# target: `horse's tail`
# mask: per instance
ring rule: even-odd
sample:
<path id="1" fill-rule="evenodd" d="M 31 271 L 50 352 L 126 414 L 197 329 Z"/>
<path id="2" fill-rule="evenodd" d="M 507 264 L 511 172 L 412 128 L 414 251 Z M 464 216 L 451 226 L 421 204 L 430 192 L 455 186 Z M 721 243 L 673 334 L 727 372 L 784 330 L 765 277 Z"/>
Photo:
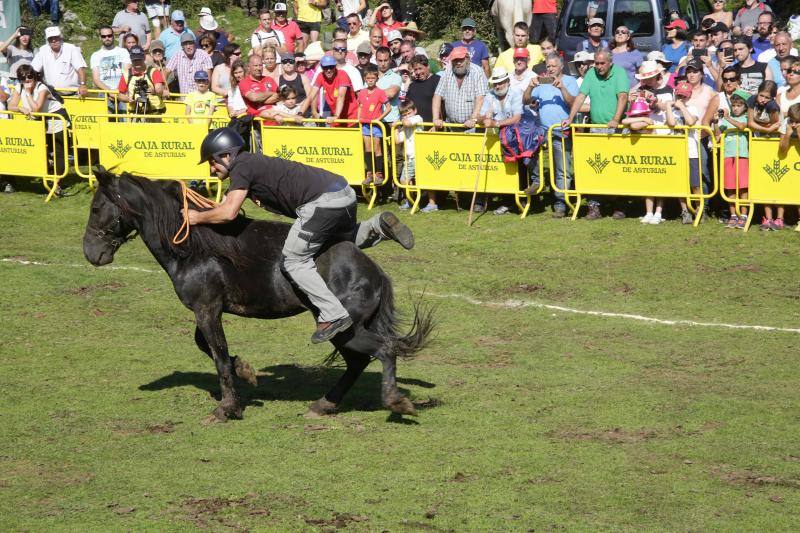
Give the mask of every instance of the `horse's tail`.
<path id="1" fill-rule="evenodd" d="M 397 357 L 410 358 L 427 345 L 429 341 L 435 325 L 433 317 L 433 308 L 422 301 L 422 297 L 413 302 L 414 312 L 410 330 L 404 335 L 398 332 L 399 321 L 394 304 L 394 293 L 391 281 L 384 273 L 382 279 L 380 301 L 379 307 L 375 317 L 369 327 L 372 332 L 387 340 L 391 343 L 390 353 Z"/>

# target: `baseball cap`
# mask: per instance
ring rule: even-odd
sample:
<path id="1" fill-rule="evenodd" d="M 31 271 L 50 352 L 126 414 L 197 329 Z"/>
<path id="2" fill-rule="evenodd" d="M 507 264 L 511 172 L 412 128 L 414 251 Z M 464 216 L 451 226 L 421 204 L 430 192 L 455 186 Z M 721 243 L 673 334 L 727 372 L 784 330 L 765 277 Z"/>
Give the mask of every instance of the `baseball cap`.
<path id="1" fill-rule="evenodd" d="M 726 33 L 730 30 L 729 29 L 727 25 L 721 22 L 717 22 L 711 26 L 705 31 L 708 33 L 716 33 L 721 32 Z"/>
<path id="2" fill-rule="evenodd" d="M 576 52 L 573 58 L 572 63 L 582 63 L 592 61 L 594 61 L 594 54 L 586 51 L 581 50 Z"/>
<path id="3" fill-rule="evenodd" d="M 391 31 L 390 31 L 387 38 L 387 42 L 391 42 L 395 40 L 399 40 L 402 41 L 403 39 L 402 34 L 397 30 L 393 30 Z"/>
<path id="4" fill-rule="evenodd" d="M 280 54 L 280 58 L 282 61 L 285 60 L 293 60 L 294 58 L 294 54 L 290 52 L 283 52 L 281 53 Z"/>
<path id="5" fill-rule="evenodd" d="M 664 26 L 667 29 L 681 29 L 685 31 L 686 31 L 688 27 L 686 22 L 681 19 L 677 19 Z"/>
<path id="6" fill-rule="evenodd" d="M 674 92 L 675 96 L 681 96 L 685 97 L 690 98 L 692 94 L 692 87 L 689 83 L 685 81 L 677 82 Z"/>
<path id="7" fill-rule="evenodd" d="M 443 43 L 440 48 L 438 55 L 440 58 L 444 57 L 448 57 L 451 53 L 453 49 L 453 46 L 449 43 Z"/>
<path id="8" fill-rule="evenodd" d="M 743 89 L 736 89 L 732 94 L 732 96 L 736 96 L 742 99 L 746 102 L 747 102 L 752 95 L 745 90 Z"/>
<path id="9" fill-rule="evenodd" d="M 519 58 L 529 58 L 530 56 L 529 50 L 526 48 L 515 48 L 513 52 L 513 57 L 514 59 Z"/>
<path id="10" fill-rule="evenodd" d="M 129 48 L 129 55 L 131 60 L 145 60 L 145 53 L 141 46 L 136 45 Z"/>
<path id="11" fill-rule="evenodd" d="M 212 12 L 209 7 L 202 7 L 197 15 L 201 17 L 204 16 L 212 16 Z"/>
<path id="12" fill-rule="evenodd" d="M 466 47 L 461 46 L 453 48 L 449 56 L 451 60 L 456 59 L 462 59 L 468 57 L 468 51 Z"/>
<path id="13" fill-rule="evenodd" d="M 174 21 L 184 21 L 185 23 L 185 18 L 184 14 L 182 10 L 176 10 L 172 12 L 171 16 L 171 20 Z"/>
<path id="14" fill-rule="evenodd" d="M 182 45 L 186 43 L 195 43 L 195 39 L 189 32 L 182 34 L 180 40 L 180 44 Z"/>
<path id="15" fill-rule="evenodd" d="M 320 62 L 320 66 L 323 68 L 330 67 L 335 67 L 336 65 L 336 61 L 332 56 L 326 55 L 321 58 Z"/>
<path id="16" fill-rule="evenodd" d="M 21 36 L 25 35 L 30 36 L 32 36 L 32 29 L 26 26 L 20 26 L 19 28 L 19 32 Z"/>
<path id="17" fill-rule="evenodd" d="M 588 20 L 588 26 L 598 25 L 605 26 L 604 20 L 601 18 L 597 17 L 593 17 Z"/>
<path id="18" fill-rule="evenodd" d="M 199 70 L 194 72 L 194 80 L 197 81 L 209 81 L 209 76 L 207 71 L 203 70 Z"/>
<path id="19" fill-rule="evenodd" d="M 155 50 L 161 50 L 162 52 L 165 50 L 165 46 L 161 40 L 155 40 L 151 42 L 150 48 L 151 52 Z"/>
<path id="20" fill-rule="evenodd" d="M 287 7 L 285 3 L 283 3 L 279 2 L 279 3 L 274 4 L 273 10 L 276 12 L 285 12 L 287 11 Z"/>
<path id="21" fill-rule="evenodd" d="M 60 28 L 57 26 L 50 26 L 45 29 L 45 35 L 46 39 L 49 39 L 55 37 L 61 37 L 62 35 Z"/>
<path id="22" fill-rule="evenodd" d="M 358 45 L 356 52 L 358 54 L 367 54 L 372 55 L 372 49 L 371 45 L 367 42 L 363 42 Z"/>
<path id="23" fill-rule="evenodd" d="M 467 27 L 471 28 L 475 28 L 476 26 L 476 22 L 471 18 L 467 17 L 462 20 L 461 25 L 460 27 L 463 28 Z"/>
<path id="24" fill-rule="evenodd" d="M 693 59 L 688 60 L 685 67 L 687 70 L 691 68 L 699 71 L 702 72 L 704 68 L 704 64 L 701 60 L 696 58 L 691 58 Z"/>

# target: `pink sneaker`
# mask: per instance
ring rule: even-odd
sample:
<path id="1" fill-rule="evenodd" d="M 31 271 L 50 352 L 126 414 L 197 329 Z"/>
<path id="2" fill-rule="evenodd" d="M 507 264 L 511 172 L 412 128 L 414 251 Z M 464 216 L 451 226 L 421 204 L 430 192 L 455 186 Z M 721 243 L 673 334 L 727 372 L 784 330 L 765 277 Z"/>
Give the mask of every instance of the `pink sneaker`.
<path id="1" fill-rule="evenodd" d="M 776 218 L 771 224 L 771 230 L 776 231 L 783 230 L 785 226 L 784 225 L 783 220 L 779 218 Z"/>

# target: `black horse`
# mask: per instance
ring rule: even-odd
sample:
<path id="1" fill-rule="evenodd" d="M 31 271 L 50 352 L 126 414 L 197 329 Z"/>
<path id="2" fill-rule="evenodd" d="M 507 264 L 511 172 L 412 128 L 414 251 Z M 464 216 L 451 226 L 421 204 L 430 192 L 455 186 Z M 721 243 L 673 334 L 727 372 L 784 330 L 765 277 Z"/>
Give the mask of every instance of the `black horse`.
<path id="1" fill-rule="evenodd" d="M 199 348 L 213 359 L 220 380 L 221 402 L 213 413 L 217 419 L 241 418 L 243 410 L 234 382 L 234 375 L 255 385 L 257 380 L 251 366 L 239 358 L 230 356 L 220 318 L 224 312 L 246 317 L 274 319 L 292 316 L 308 310 L 317 313 L 290 283 L 280 269 L 282 246 L 290 226 L 286 223 L 253 220 L 241 215 L 231 223 L 222 225 L 193 226 L 189 239 L 181 245 L 172 245 L 172 239 L 181 224 L 181 189 L 177 182 L 152 181 L 125 173 L 118 177 L 97 166 L 94 172 L 100 184 L 93 199 L 83 243 L 85 258 L 96 267 L 110 263 L 119 247 L 138 233 L 155 258 L 168 274 L 182 303 L 196 314 L 195 340 Z M 346 371 L 330 391 L 310 406 L 310 412 L 318 415 L 331 414 L 374 356 L 383 364 L 382 403 L 392 411 L 401 414 L 416 414 L 413 404 L 399 392 L 396 383 L 396 357 L 410 357 L 425 345 L 433 326 L 431 313 L 416 305 L 413 323 L 407 335 L 398 334 L 392 285 L 387 275 L 366 255 L 351 242 L 336 242 L 315 258 L 319 272 L 349 312 L 355 325 L 331 341 L 347 364 Z"/>

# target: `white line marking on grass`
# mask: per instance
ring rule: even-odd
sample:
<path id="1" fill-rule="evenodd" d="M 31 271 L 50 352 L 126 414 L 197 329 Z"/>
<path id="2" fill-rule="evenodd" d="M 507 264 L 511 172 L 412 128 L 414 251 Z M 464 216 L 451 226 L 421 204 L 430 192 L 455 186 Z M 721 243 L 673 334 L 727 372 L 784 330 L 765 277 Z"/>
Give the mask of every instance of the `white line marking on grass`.
<path id="1" fill-rule="evenodd" d="M 800 328 L 789 328 L 769 326 L 720 323 L 712 322 L 702 322 L 680 319 L 662 319 L 634 314 L 588 310 L 579 309 L 527 300 L 484 301 L 465 295 L 455 293 L 439 294 L 425 291 L 419 293 L 431 297 L 445 299 L 460 299 L 473 305 L 493 308 L 510 309 L 524 308 L 528 307 L 581 315 L 587 315 L 638 321 L 662 325 L 675 326 L 686 326 L 765 331 L 770 331 L 792 333 L 800 333 Z"/>
<path id="2" fill-rule="evenodd" d="M 800 328 L 789 328 L 769 326 L 704 322 L 680 319 L 663 319 L 633 314 L 579 309 L 529 300 L 484 301 L 470 296 L 456 293 L 437 294 L 426 291 L 417 291 L 418 294 L 441 299 L 460 299 L 472 305 L 494 308 L 509 309 L 524 308 L 528 307 L 581 315 L 585 315 L 638 321 L 661 325 L 702 327 L 794 333 L 800 333 Z M 82 264 L 60 264 L 26 260 L 14 258 L 1 258 L 0 262 L 29 266 L 48 266 L 87 269 L 90 265 Z M 156 270 L 139 267 L 106 265 L 100 268 L 107 270 L 114 270 L 150 273 L 165 273 L 160 269 Z"/>

